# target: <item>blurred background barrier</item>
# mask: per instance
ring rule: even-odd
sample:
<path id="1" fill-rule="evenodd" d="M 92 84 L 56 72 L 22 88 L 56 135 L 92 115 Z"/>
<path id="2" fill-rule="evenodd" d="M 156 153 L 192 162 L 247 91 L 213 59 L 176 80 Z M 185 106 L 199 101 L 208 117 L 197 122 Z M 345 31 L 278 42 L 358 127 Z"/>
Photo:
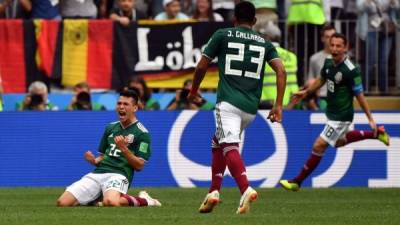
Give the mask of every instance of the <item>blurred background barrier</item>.
<path id="1" fill-rule="evenodd" d="M 67 19 L 62 21 L 44 20 L 0 20 L 0 69 L 5 93 L 20 93 L 25 92 L 30 83 L 36 80 L 43 80 L 50 86 L 58 88 L 71 87 L 80 82 L 86 81 L 92 89 L 112 89 L 117 90 L 127 85 L 129 79 L 133 76 L 143 76 L 147 82 L 149 87 L 155 89 L 172 89 L 180 88 L 184 80 L 191 78 L 196 64 L 201 55 L 201 50 L 216 29 L 233 26 L 228 22 L 144 22 L 133 22 L 127 27 L 110 20 L 87 20 L 83 19 L 75 20 Z M 400 68 L 399 64 L 400 28 L 391 34 L 381 34 L 375 38 L 391 40 L 384 50 L 381 44 L 369 44 L 373 37 L 361 39 L 356 30 L 357 20 L 335 20 L 331 25 L 337 32 L 341 32 L 347 37 L 349 44 L 348 56 L 361 67 L 366 95 L 391 95 L 400 96 Z M 309 79 L 310 57 L 324 48 L 321 39 L 321 31 L 324 25 L 304 24 L 288 24 L 287 20 L 282 20 L 277 23 L 281 34 L 279 42 L 282 47 L 291 51 L 297 56 L 297 80 L 300 87 Z M 218 72 L 215 67 L 209 70 L 201 87 L 215 90 L 218 82 Z M 383 52 L 387 56 L 387 60 L 381 60 Z"/>
<path id="2" fill-rule="evenodd" d="M 0 113 L 0 187 L 29 186 L 66 186 L 94 168 L 83 159 L 84 152 L 88 150 L 96 152 L 99 141 L 105 127 L 108 123 L 116 120 L 115 112 L 6 112 Z M 214 118 L 211 111 L 174 111 L 138 112 L 138 117 L 152 135 L 152 156 L 142 172 L 135 173 L 132 186 L 178 186 L 183 187 L 208 186 L 210 181 L 210 151 L 211 138 L 214 131 Z M 255 120 L 243 135 L 241 151 L 247 166 L 247 172 L 252 185 L 262 187 L 275 187 L 281 178 L 290 178 L 296 174 L 310 153 L 313 141 L 322 130 L 326 119 L 323 113 L 312 113 L 305 111 L 296 111 L 284 112 L 282 124 L 270 124 L 265 118 L 268 112 L 260 111 Z M 339 149 L 330 148 L 317 170 L 304 182 L 303 186 L 322 187 L 362 186 L 367 187 L 400 187 L 400 111 L 391 112 L 373 112 L 377 124 L 384 125 L 391 136 L 391 146 L 387 147 L 374 139 L 355 143 Z M 358 129 L 370 129 L 364 113 L 355 113 L 354 127 Z M 234 186 L 234 180 L 228 175 L 224 179 L 225 185 Z"/>

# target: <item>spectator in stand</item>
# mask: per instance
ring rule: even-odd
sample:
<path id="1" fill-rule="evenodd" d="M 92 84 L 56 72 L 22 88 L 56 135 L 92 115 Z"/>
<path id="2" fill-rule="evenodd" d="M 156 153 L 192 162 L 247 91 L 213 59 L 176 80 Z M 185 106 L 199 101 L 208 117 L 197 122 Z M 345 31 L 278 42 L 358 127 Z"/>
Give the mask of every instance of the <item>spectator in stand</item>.
<path id="1" fill-rule="evenodd" d="M 157 20 L 186 20 L 190 18 L 185 14 L 181 12 L 180 0 L 163 0 L 164 12 L 159 13 L 154 19 Z"/>
<path id="2" fill-rule="evenodd" d="M 148 6 L 149 4 L 148 13 L 148 14 L 150 18 L 155 18 L 155 16 L 164 11 L 163 6 L 163 0 L 149 0 Z"/>
<path id="3" fill-rule="evenodd" d="M 134 8 L 139 11 L 143 13 L 144 13 L 144 18 L 147 19 L 149 18 L 149 12 L 151 8 L 150 5 L 151 4 L 153 0 L 134 0 Z M 111 13 L 113 9 L 115 9 L 119 8 L 119 0 L 106 0 L 107 2 L 108 3 L 104 6 L 106 7 L 105 11 L 108 12 L 108 18 Z M 162 8 L 162 0 L 161 0 L 161 2 L 160 4 Z"/>
<path id="4" fill-rule="evenodd" d="M 233 17 L 234 12 L 234 8 L 236 4 L 240 2 L 240 0 L 213 0 L 213 11 L 221 15 L 224 19 L 224 21 L 231 21 Z"/>
<path id="5" fill-rule="evenodd" d="M 0 20 L 1 18 L 12 19 L 17 19 L 21 18 L 24 19 L 28 19 L 30 18 L 30 14 L 24 11 L 21 6 L 20 1 L 21 0 L 0 0 Z"/>
<path id="6" fill-rule="evenodd" d="M 0 18 L 5 18 L 6 16 L 6 12 L 7 8 L 11 5 L 12 1 L 13 0 L 0 0 Z"/>
<path id="7" fill-rule="evenodd" d="M 284 67 L 287 74 L 286 81 L 286 86 L 283 99 L 283 107 L 287 107 L 285 106 L 288 105 L 291 95 L 299 91 L 299 87 L 297 81 L 297 56 L 292 52 L 286 49 L 282 48 L 279 44 L 281 40 L 281 32 L 279 28 L 273 21 L 269 21 L 265 27 L 259 28 L 258 32 L 267 40 L 271 41 L 277 52 L 279 57 L 282 61 Z M 259 107 L 259 109 L 272 109 L 275 104 L 276 97 L 278 92 L 277 87 L 277 81 L 276 74 L 272 67 L 265 61 L 265 66 L 262 92 Z"/>
<path id="8" fill-rule="evenodd" d="M 219 22 L 224 21 L 223 17 L 220 14 L 213 12 L 212 7 L 212 0 L 197 0 L 196 5 L 196 7 L 193 15 L 192 18 L 202 22 L 207 21 L 215 21 Z"/>
<path id="9" fill-rule="evenodd" d="M 59 6 L 59 1 L 57 0 L 20 0 L 20 3 L 22 7 L 26 12 L 31 14 L 31 18 L 34 19 L 55 19 L 60 20 L 61 18 Z"/>
<path id="10" fill-rule="evenodd" d="M 321 38 L 321 42 L 323 43 L 324 47 L 323 49 L 317 52 L 310 57 L 309 69 L 307 79 L 306 77 L 305 82 L 312 79 L 315 79 L 320 76 L 321 70 L 324 64 L 325 59 L 330 55 L 330 39 L 332 35 L 336 32 L 335 28 L 333 26 L 326 24 L 321 30 L 320 36 Z M 327 86 L 325 83 L 320 89 L 317 95 L 323 99 L 325 99 L 327 95 Z"/>
<path id="11" fill-rule="evenodd" d="M 135 21 L 143 19 L 146 19 L 146 15 L 142 12 L 136 9 L 136 0 L 118 0 L 118 8 L 116 8 L 112 9 L 110 15 L 110 19 L 120 22 L 123 25 L 127 26 L 129 25 L 131 21 Z"/>
<path id="12" fill-rule="evenodd" d="M 288 10 L 288 19 L 287 17 L 288 29 L 289 49 L 293 50 L 297 54 L 298 60 L 298 79 L 300 84 L 303 84 L 306 72 L 307 59 L 318 49 L 317 42 L 318 44 L 318 33 L 322 26 L 326 22 L 328 17 L 325 15 L 323 6 L 324 0 L 302 1 L 304 0 L 291 0 Z"/>
<path id="13" fill-rule="evenodd" d="M 51 110 L 53 111 L 58 110 L 58 107 L 50 102 L 48 99 L 48 89 L 46 85 L 42 82 L 40 81 L 36 81 L 32 83 L 31 83 L 28 89 L 28 93 L 25 97 L 24 101 L 16 104 L 16 108 L 18 111 L 33 110 L 40 111 Z"/>
<path id="14" fill-rule="evenodd" d="M 357 6 L 359 15 L 357 23 L 357 27 L 356 31 L 361 40 L 365 41 L 366 47 L 366 67 L 364 82 L 365 80 L 364 86 L 367 92 L 370 87 L 372 78 L 378 77 L 377 84 L 381 93 L 387 93 L 388 89 L 388 64 L 389 54 L 392 47 L 394 36 L 396 32 L 396 24 L 394 16 L 395 16 L 396 10 L 399 10 L 400 6 L 399 0 L 357 0 Z M 378 75 L 375 77 L 376 71 Z"/>
<path id="15" fill-rule="evenodd" d="M 144 79 L 140 77 L 133 77 L 130 81 L 128 87 L 130 89 L 132 89 L 138 92 L 139 98 L 139 109 L 146 110 L 159 110 L 160 106 L 159 102 L 155 99 L 151 97 L 152 93 L 151 89 L 149 88 L 148 87 Z"/>
<path id="16" fill-rule="evenodd" d="M 257 20 L 255 25 L 253 29 L 257 31 L 263 28 L 264 27 L 271 21 L 276 24 L 278 23 L 278 16 L 276 11 L 277 9 L 277 1 L 275 0 L 249 0 L 249 2 L 252 2 L 256 8 L 256 16 Z"/>
<path id="17" fill-rule="evenodd" d="M 170 110 L 182 110 L 186 109 L 195 110 L 210 110 L 214 109 L 215 105 L 207 101 L 203 98 L 197 99 L 193 102 L 188 102 L 187 97 L 189 93 L 192 86 L 193 80 L 189 79 L 184 82 L 182 89 L 178 89 L 176 92 L 176 95 L 174 99 L 168 104 L 167 109 Z M 200 97 L 200 92 L 199 95 Z"/>
<path id="18" fill-rule="evenodd" d="M 94 1 L 95 0 L 61 0 L 61 13 L 63 18 L 69 18 L 73 19 L 77 18 L 92 19 L 96 19 L 98 14 L 97 6 L 96 5 Z M 106 0 L 101 0 L 100 3 L 100 8 L 104 7 L 105 6 L 102 6 L 106 4 Z"/>
<path id="19" fill-rule="evenodd" d="M 91 101 L 90 89 L 89 85 L 85 82 L 82 82 L 75 85 L 73 91 L 74 91 L 74 95 L 70 103 L 66 109 L 70 111 L 75 110 L 91 110 L 95 111 L 106 110 L 105 106 L 99 103 Z"/>
<path id="20" fill-rule="evenodd" d="M 344 5 L 343 0 L 331 0 L 329 1 L 330 5 L 330 15 L 331 21 L 343 19 L 344 17 L 344 11 L 343 9 Z"/>

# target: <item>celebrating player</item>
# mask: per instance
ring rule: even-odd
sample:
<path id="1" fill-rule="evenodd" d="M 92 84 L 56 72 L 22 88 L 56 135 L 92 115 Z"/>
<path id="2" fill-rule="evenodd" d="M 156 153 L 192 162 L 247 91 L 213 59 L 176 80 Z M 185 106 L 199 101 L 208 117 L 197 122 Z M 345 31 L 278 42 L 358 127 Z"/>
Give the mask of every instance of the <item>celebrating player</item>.
<path id="1" fill-rule="evenodd" d="M 362 83 L 360 69 L 351 62 L 346 55 L 347 49 L 347 40 L 345 36 L 336 32 L 330 39 L 330 49 L 331 55 L 327 58 L 321 71 L 321 75 L 314 84 L 307 88 L 294 94 L 295 101 L 299 101 L 309 95 L 316 91 L 326 83 L 328 91 L 327 102 L 328 103 L 326 113 L 328 120 L 323 131 L 314 143 L 311 155 L 306 162 L 300 173 L 293 180 L 281 180 L 280 183 L 286 190 L 298 191 L 304 179 L 306 179 L 318 165 L 328 146 L 336 147 L 340 147 L 350 143 L 366 139 L 377 139 L 387 145 L 389 145 L 389 136 L 385 131 L 383 126 L 377 127 L 363 93 Z M 349 126 L 352 122 L 354 114 L 353 103 L 353 96 L 355 96 L 360 105 L 367 117 L 372 131 L 362 131 L 358 130 L 348 131 Z"/>
<path id="2" fill-rule="evenodd" d="M 128 90 L 121 93 L 117 105 L 116 109 L 119 116 L 119 122 L 110 123 L 106 128 L 100 143 L 99 150 L 101 155 L 95 158 L 92 152 L 88 151 L 84 156 L 87 161 L 96 167 L 94 171 L 87 174 L 78 181 L 69 186 L 66 190 L 59 198 L 57 202 L 57 206 L 66 206 L 87 205 L 103 195 L 103 200 L 99 205 L 110 206 L 161 206 L 159 201 L 150 197 L 145 191 L 140 191 L 138 197 L 127 195 L 128 189 L 131 183 L 134 171 L 141 171 L 151 154 L 150 141 L 150 136 L 147 130 L 136 118 L 135 113 L 138 109 L 138 97 L 135 91 Z"/>
<path id="3" fill-rule="evenodd" d="M 242 194 L 237 212 L 241 214 L 249 211 L 250 203 L 256 200 L 257 192 L 249 186 L 245 166 L 239 152 L 239 145 L 241 133 L 254 119 L 259 105 L 262 90 L 265 62 L 267 61 L 277 74 L 277 92 L 276 102 L 268 117 L 272 122 L 281 122 L 282 102 L 286 79 L 284 67 L 273 45 L 251 29 L 256 22 L 254 5 L 246 0 L 237 4 L 234 11 L 234 28 L 221 29 L 215 32 L 207 44 L 195 71 L 192 87 L 187 99 L 193 101 L 199 98 L 198 89 L 212 60 L 218 56 L 219 80 L 217 95 L 217 103 L 215 108 L 216 132 L 212 141 L 212 182 L 209 191 L 199 209 L 200 213 L 210 213 L 219 201 L 219 193 L 226 166 L 235 180 Z"/>

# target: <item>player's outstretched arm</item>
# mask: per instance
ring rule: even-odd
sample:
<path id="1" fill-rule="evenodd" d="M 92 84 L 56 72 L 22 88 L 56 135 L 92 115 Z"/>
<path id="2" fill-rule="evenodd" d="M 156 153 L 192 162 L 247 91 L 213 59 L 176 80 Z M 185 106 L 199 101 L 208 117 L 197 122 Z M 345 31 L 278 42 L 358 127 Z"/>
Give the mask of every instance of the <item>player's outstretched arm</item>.
<path id="1" fill-rule="evenodd" d="M 282 108 L 283 98 L 286 86 L 286 72 L 282 62 L 280 59 L 275 59 L 271 61 L 270 60 L 269 64 L 274 71 L 275 71 L 277 79 L 277 84 L 276 82 L 277 88 L 277 95 L 274 106 L 270 112 L 267 118 L 272 122 L 281 122 L 282 118 Z"/>
<path id="2" fill-rule="evenodd" d="M 317 91 L 318 90 L 325 84 L 326 80 L 320 76 L 321 77 L 318 77 L 314 83 L 306 89 L 301 90 L 293 94 L 291 101 L 294 105 L 295 105 L 301 101 L 303 99 L 309 95 Z"/>
<path id="3" fill-rule="evenodd" d="M 377 126 L 374 120 L 370 111 L 369 106 L 363 93 L 364 92 L 360 92 L 360 93 L 356 95 L 356 98 L 360 106 L 363 110 L 368 118 L 369 124 L 371 128 L 374 132 L 374 137 L 376 137 L 378 131 Z"/>

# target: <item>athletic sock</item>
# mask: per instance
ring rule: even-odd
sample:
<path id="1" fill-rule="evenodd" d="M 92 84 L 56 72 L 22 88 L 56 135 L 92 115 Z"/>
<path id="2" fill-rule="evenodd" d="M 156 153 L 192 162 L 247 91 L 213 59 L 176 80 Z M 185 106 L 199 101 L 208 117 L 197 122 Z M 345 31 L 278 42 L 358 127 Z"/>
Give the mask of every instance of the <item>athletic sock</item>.
<path id="1" fill-rule="evenodd" d="M 297 177 L 296 177 L 292 180 L 300 185 L 314 170 L 317 167 L 320 162 L 323 156 L 313 152 L 312 153 L 304 165 L 301 171 L 298 175 Z"/>
<path id="2" fill-rule="evenodd" d="M 366 131 L 354 130 L 349 132 L 345 134 L 346 142 L 346 143 L 350 143 L 355 142 L 366 139 L 374 139 L 374 133 L 371 131 Z"/>
<path id="3" fill-rule="evenodd" d="M 238 143 L 227 143 L 225 144 L 221 144 L 221 147 L 224 153 L 225 157 L 226 163 L 231 174 L 234 178 L 239 188 L 241 193 L 243 194 L 249 186 L 249 183 L 247 178 L 245 166 L 243 161 L 239 153 L 239 147 Z"/>
<path id="4" fill-rule="evenodd" d="M 128 201 L 129 205 L 129 206 L 140 207 L 144 206 L 148 206 L 148 203 L 146 199 L 134 196 L 131 196 L 127 194 L 123 194 L 121 197 L 125 198 Z"/>
<path id="5" fill-rule="evenodd" d="M 226 168 L 226 164 L 222 149 L 219 145 L 218 141 L 214 135 L 214 137 L 212 143 L 212 166 L 211 164 L 212 170 L 212 178 L 211 185 L 209 190 L 209 194 L 210 193 L 215 190 L 220 191 L 224 174 Z"/>

